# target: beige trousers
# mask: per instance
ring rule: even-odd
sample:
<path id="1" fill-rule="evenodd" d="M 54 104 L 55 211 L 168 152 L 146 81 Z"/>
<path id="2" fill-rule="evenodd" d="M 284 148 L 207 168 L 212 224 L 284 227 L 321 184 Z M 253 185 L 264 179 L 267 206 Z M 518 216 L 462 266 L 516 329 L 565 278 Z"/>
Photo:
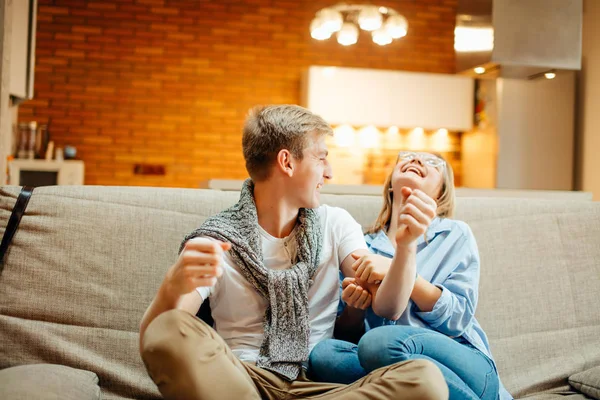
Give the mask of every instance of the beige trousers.
<path id="1" fill-rule="evenodd" d="M 290 382 L 273 373 L 237 359 L 222 338 L 208 325 L 185 311 L 171 310 L 160 315 L 149 325 L 143 339 L 142 357 L 148 372 L 166 400 L 183 400 L 200 399 L 204 400 L 287 399 L 305 399 L 382 400 L 386 399 L 409 400 L 448 399 L 448 389 L 440 370 L 433 363 L 423 360 L 406 361 L 376 370 L 351 385 L 313 382 L 302 376 L 297 380 Z"/>

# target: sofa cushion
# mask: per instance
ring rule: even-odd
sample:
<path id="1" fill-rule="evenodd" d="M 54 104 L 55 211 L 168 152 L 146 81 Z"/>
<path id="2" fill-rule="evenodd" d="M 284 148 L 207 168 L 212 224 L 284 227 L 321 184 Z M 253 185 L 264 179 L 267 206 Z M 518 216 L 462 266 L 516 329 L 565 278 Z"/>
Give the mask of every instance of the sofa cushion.
<path id="1" fill-rule="evenodd" d="M 55 399 L 66 400 L 94 400 L 100 398 L 100 389 L 97 375 L 93 372 L 52 364 L 30 364 L 0 370 L 0 398 L 7 400 L 28 400 L 32 399 L 47 400 Z"/>
<path id="2" fill-rule="evenodd" d="M 569 382 L 574 388 L 583 393 L 595 399 L 600 399 L 600 366 L 598 366 L 587 370 L 573 375 L 569 378 Z"/>

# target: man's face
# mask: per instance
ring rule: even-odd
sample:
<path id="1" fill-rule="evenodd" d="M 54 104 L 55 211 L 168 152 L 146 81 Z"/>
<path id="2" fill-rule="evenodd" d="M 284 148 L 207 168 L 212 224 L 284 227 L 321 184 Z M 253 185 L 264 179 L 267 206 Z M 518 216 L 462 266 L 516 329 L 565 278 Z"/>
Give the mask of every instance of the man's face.
<path id="1" fill-rule="evenodd" d="M 325 136 L 321 135 L 311 134 L 308 140 L 308 145 L 303 152 L 304 158 L 300 161 L 296 160 L 296 167 L 293 175 L 290 190 L 293 191 L 293 196 L 297 203 L 297 208 L 317 208 L 320 204 L 320 190 L 324 184 L 325 179 L 332 179 L 332 170 L 331 166 L 327 160 L 328 151 L 325 142 Z"/>

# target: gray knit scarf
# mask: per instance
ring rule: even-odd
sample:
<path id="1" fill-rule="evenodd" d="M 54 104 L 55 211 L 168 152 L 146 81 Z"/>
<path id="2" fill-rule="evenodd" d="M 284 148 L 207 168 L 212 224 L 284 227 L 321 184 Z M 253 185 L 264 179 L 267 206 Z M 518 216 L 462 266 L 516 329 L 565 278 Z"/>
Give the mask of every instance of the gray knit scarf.
<path id="1" fill-rule="evenodd" d="M 185 237 L 181 248 L 190 239 L 199 236 L 206 236 L 232 244 L 231 257 L 244 276 L 253 286 L 257 292 L 269 302 L 264 318 L 264 338 L 260 348 L 257 366 L 276 372 L 290 380 L 295 380 L 300 372 L 303 363 L 308 357 L 309 336 L 310 332 L 309 319 L 308 292 L 319 263 L 323 237 L 320 221 L 317 211 L 313 209 L 300 209 L 296 234 L 297 246 L 297 259 L 292 261 L 293 267 L 285 270 L 272 270 L 264 266 L 256 207 L 253 196 L 254 184 L 249 178 L 244 183 L 238 203 L 226 210 L 209 218 L 197 229 Z"/>

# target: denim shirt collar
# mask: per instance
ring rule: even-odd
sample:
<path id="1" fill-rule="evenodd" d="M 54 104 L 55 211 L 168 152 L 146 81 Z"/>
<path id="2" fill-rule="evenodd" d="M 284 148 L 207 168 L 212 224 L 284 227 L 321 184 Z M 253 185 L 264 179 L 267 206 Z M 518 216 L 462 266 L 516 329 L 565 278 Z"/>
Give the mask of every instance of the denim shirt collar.
<path id="1" fill-rule="evenodd" d="M 382 229 L 378 232 L 366 235 L 365 239 L 368 246 L 372 252 L 392 258 L 395 252 L 394 246 L 388 237 L 386 231 Z M 443 218 L 436 217 L 429 226 L 425 235 L 421 236 L 417 239 L 417 246 L 422 245 L 425 241 L 425 237 L 429 243 L 436 235 L 442 232 L 451 230 L 451 224 Z"/>

